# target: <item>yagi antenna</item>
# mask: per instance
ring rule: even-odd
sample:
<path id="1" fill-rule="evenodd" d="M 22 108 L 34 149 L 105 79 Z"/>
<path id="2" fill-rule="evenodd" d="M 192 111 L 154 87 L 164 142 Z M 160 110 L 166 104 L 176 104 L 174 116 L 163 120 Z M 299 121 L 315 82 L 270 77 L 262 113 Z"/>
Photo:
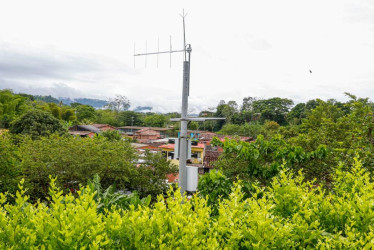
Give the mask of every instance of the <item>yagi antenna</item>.
<path id="1" fill-rule="evenodd" d="M 134 69 L 135 67 L 135 57 L 138 56 L 145 56 L 145 67 L 147 67 L 147 56 L 150 55 L 157 55 L 157 67 L 158 69 L 159 61 L 159 55 L 169 53 L 170 69 L 172 64 L 171 63 L 172 59 L 171 54 L 174 53 L 180 52 L 184 52 L 184 60 L 187 60 L 187 55 L 188 51 L 186 42 L 185 27 L 185 17 L 188 15 L 184 13 L 184 9 L 183 11 L 183 14 L 180 14 L 183 20 L 183 49 L 179 50 L 173 50 L 172 47 L 172 37 L 170 36 L 169 40 L 170 44 L 169 51 L 160 51 L 159 48 L 159 40 L 158 38 L 158 43 L 157 52 L 152 52 L 148 53 L 147 48 L 147 42 L 146 40 L 145 47 L 145 53 L 139 53 L 137 54 L 135 50 L 135 42 L 134 45 Z"/>
<path id="2" fill-rule="evenodd" d="M 150 55 L 157 55 L 157 66 L 158 68 L 159 56 L 160 54 L 164 54 L 169 53 L 170 55 L 170 68 L 171 66 L 171 55 L 172 53 L 181 52 L 186 52 L 186 50 L 185 49 L 177 50 L 172 50 L 172 42 L 171 44 L 172 39 L 170 35 L 170 50 L 166 51 L 159 51 L 159 38 L 158 41 L 158 47 L 157 52 L 147 52 L 147 43 L 146 41 L 145 53 L 136 53 L 135 50 L 135 43 L 134 46 L 134 69 L 135 67 L 135 57 L 140 56 L 145 56 L 145 66 L 147 66 L 147 56 Z"/>

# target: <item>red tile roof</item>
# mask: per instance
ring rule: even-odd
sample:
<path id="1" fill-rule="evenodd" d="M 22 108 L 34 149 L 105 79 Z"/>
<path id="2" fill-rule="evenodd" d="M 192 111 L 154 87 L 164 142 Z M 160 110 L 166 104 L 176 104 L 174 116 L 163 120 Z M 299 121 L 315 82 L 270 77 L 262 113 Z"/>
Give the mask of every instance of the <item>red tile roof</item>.
<path id="1" fill-rule="evenodd" d="M 111 125 L 107 124 L 93 124 L 91 125 L 101 130 L 116 130 L 117 128 Z"/>
<path id="2" fill-rule="evenodd" d="M 160 133 L 154 130 L 147 128 L 146 129 L 142 129 L 138 131 L 134 132 L 138 135 L 152 135 L 159 136 L 160 134 Z"/>
<path id="3" fill-rule="evenodd" d="M 167 145 L 163 145 L 159 146 L 159 148 L 170 149 L 174 149 L 174 144 L 165 144 Z"/>
<path id="4" fill-rule="evenodd" d="M 172 149 L 174 149 L 175 144 L 165 144 L 167 145 L 163 145 L 159 146 L 159 148 Z M 193 145 L 190 147 L 195 148 L 199 148 L 204 149 L 204 147 L 205 145 L 201 143 L 198 143 L 198 145 Z"/>

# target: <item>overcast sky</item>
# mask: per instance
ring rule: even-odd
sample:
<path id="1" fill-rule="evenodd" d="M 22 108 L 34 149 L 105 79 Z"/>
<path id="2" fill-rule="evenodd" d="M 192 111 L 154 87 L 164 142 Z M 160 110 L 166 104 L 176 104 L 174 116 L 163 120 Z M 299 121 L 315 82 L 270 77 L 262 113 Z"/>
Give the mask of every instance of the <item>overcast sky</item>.
<path id="1" fill-rule="evenodd" d="M 248 96 L 266 98 L 278 96 L 292 99 L 297 103 L 316 98 L 346 100 L 343 93 L 348 92 L 374 100 L 374 0 L 335 0 L 213 1 L 92 1 L 49 1 L 0 1 L 0 88 L 10 88 L 17 92 L 65 97 L 86 97 L 106 99 L 118 94 L 127 96 L 133 106 L 153 106 L 157 112 L 180 111 L 182 79 L 182 54 L 173 54 L 171 69 L 169 65 L 169 55 L 160 55 L 157 68 L 157 56 L 148 56 L 145 68 L 145 58 L 136 58 L 135 69 L 133 56 L 135 42 L 137 53 L 144 52 L 146 40 L 148 52 L 157 50 L 158 38 L 160 42 L 160 50 L 169 50 L 169 35 L 171 35 L 173 49 L 182 49 L 182 20 L 179 15 L 183 8 L 188 14 L 186 18 L 186 37 L 192 48 L 190 105 L 192 112 L 215 106 L 221 100 L 235 100 L 240 104 L 243 98 Z"/>

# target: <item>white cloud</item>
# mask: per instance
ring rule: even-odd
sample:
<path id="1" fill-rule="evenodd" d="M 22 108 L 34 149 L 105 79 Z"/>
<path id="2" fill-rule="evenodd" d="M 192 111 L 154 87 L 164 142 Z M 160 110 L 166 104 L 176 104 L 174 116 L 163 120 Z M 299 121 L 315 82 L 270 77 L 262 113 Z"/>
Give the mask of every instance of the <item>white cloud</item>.
<path id="1" fill-rule="evenodd" d="M 157 39 L 160 38 L 160 50 L 169 50 L 169 35 L 172 35 L 173 49 L 182 48 L 182 26 L 179 14 L 184 6 L 188 14 L 186 21 L 187 41 L 192 44 L 191 86 L 190 107 L 196 110 L 214 106 L 222 99 L 241 101 L 244 96 L 256 96 L 266 98 L 277 96 L 294 99 L 296 103 L 318 97 L 344 99 L 343 91 L 374 98 L 372 87 L 374 79 L 374 4 L 370 1 L 338 0 L 325 1 L 321 0 L 309 1 L 290 0 L 282 1 L 236 1 L 232 3 L 216 1 L 167 1 L 163 4 L 153 1 L 71 1 L 55 2 L 37 0 L 22 2 L 22 9 L 18 1 L 9 1 L 0 5 L 0 87 L 10 87 L 21 90 L 34 91 L 59 95 L 66 94 L 85 97 L 108 98 L 118 94 L 127 96 L 134 106 L 153 106 L 160 111 L 179 111 L 182 80 L 182 56 L 176 54 L 172 56 L 172 69 L 169 68 L 169 55 L 159 55 L 159 68 L 155 56 L 147 56 L 147 68 L 144 68 L 144 58 L 136 58 L 136 69 L 133 68 L 133 46 L 136 41 L 136 52 L 145 51 L 145 40 L 148 45 L 148 51 L 157 51 Z"/>

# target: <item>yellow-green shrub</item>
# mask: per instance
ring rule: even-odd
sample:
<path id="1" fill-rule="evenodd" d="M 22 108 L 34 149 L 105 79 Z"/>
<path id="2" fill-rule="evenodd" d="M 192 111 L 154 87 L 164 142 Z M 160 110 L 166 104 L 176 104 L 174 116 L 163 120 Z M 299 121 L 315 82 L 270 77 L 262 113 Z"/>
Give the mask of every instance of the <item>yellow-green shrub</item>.
<path id="1" fill-rule="evenodd" d="M 76 197 L 69 195 L 64 196 L 60 190 L 56 188 L 55 179 L 52 179 L 50 191 L 51 201 L 49 207 L 43 203 L 30 204 L 21 182 L 14 205 L 7 204 L 5 194 L 0 194 L 0 249 L 29 249 L 61 248 L 66 249 L 84 248 L 95 249 L 99 248 L 142 249 L 247 249 L 337 248 L 352 249 L 372 248 L 374 240 L 374 185 L 369 176 L 362 168 L 360 163 L 356 159 L 351 172 L 337 170 L 333 185 L 333 191 L 328 193 L 321 187 L 304 181 L 301 173 L 294 177 L 290 171 L 284 170 L 272 181 L 269 188 L 254 187 L 255 191 L 251 198 L 245 199 L 240 182 L 235 184 L 229 197 L 219 202 L 217 216 L 211 217 L 211 208 L 204 199 L 196 195 L 189 200 L 178 192 L 170 190 L 166 199 L 159 195 L 157 202 L 151 208 L 142 206 L 136 208 L 133 206 L 127 211 L 116 208 L 99 213 L 94 198 L 94 193 L 87 188 Z"/>

